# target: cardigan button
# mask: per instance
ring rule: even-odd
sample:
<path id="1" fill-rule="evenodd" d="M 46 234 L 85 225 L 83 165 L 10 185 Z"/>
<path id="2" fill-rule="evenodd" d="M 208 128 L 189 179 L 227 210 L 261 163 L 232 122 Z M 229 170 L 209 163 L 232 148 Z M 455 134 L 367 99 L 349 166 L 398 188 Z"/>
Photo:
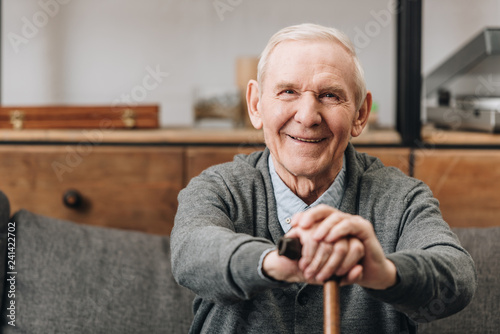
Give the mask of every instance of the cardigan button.
<path id="1" fill-rule="evenodd" d="M 309 296 L 306 294 L 300 294 L 297 299 L 298 304 L 302 306 L 306 305 L 309 299 Z"/>

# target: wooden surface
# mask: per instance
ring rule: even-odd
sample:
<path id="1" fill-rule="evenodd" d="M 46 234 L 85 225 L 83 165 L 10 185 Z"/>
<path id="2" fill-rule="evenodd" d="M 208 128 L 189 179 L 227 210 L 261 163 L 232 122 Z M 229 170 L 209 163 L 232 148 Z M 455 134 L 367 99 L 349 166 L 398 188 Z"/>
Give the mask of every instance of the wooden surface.
<path id="1" fill-rule="evenodd" d="M 190 179 L 200 174 L 204 170 L 213 165 L 222 163 L 232 161 L 236 154 L 248 154 L 255 151 L 264 149 L 264 146 L 242 147 L 202 147 L 194 146 L 186 148 L 186 163 L 185 184 L 187 184 Z"/>
<path id="2" fill-rule="evenodd" d="M 182 187 L 183 163 L 183 150 L 178 148 L 132 147 L 88 147 L 86 152 L 79 146 L 0 146 L 0 179 L 1 189 L 9 198 L 12 213 L 24 207 L 35 213 L 92 225 L 116 227 L 166 235 L 170 233 L 177 206 L 176 196 Z M 83 195 L 84 205 L 82 209 L 72 209 L 65 207 L 62 201 L 63 194 L 69 189 L 76 189 Z"/>
<path id="3" fill-rule="evenodd" d="M 24 130 L 0 129 L 0 141 L 7 142 L 11 141 L 20 142 L 40 141 L 47 142 L 73 142 L 98 141 L 104 143 L 156 143 L 191 144 L 202 143 L 225 144 L 264 144 L 264 138 L 261 131 L 250 128 L 224 129 L 169 128 L 151 129 L 142 129 L 126 130 L 103 127 L 98 129 L 62 130 Z M 439 129 L 426 125 L 422 130 L 422 138 L 427 144 L 448 145 L 500 145 L 500 134 L 477 132 L 454 131 Z M 401 143 L 401 138 L 395 130 L 384 129 L 364 131 L 361 136 L 352 139 L 352 143 L 356 145 L 397 145 Z"/>
<path id="4" fill-rule="evenodd" d="M 192 178 L 211 165 L 233 160 L 235 154 L 251 152 L 265 148 L 262 133 L 253 129 L 225 130 L 169 129 L 147 130 L 120 130 L 106 131 L 95 130 L 28 130 L 24 131 L 0 130 L 0 185 L 11 201 L 13 212 L 23 207 L 37 213 L 87 224 L 124 228 L 169 235 L 177 207 L 177 194 Z M 428 184 L 440 201 L 444 218 L 453 226 L 489 226 L 500 225 L 500 191 L 500 150 L 416 149 L 415 154 L 415 176 Z M 397 147 L 370 147 L 364 146 L 386 142 L 394 144 L 395 137 L 390 133 L 372 133 L 352 141 L 358 150 L 380 158 L 385 165 L 397 167 L 409 175 L 410 149 Z M 76 210 L 65 207 L 62 202 L 64 191 L 74 188 L 81 192 L 85 200 L 84 208 Z M 121 145 L 115 146 L 104 145 L 117 142 Z M 29 145 L 31 141 L 44 144 Z"/>
<path id="5" fill-rule="evenodd" d="M 408 176 L 410 172 L 409 164 L 410 154 L 410 148 L 389 148 L 379 147 L 375 148 L 363 147 L 359 147 L 355 145 L 357 151 L 369 154 L 370 155 L 378 157 L 386 166 L 390 166 L 398 168 L 403 171 Z"/>
<path id="6" fill-rule="evenodd" d="M 495 146 L 500 145 L 500 134 L 496 133 L 497 134 L 483 132 L 465 131 L 454 131 L 436 128 L 428 125 L 422 128 L 422 139 L 425 143 L 435 145 L 482 145 L 486 146 L 490 145 Z"/>
<path id="7" fill-rule="evenodd" d="M 103 129 L 81 130 L 20 130 L 0 129 L 0 141 L 9 142 L 28 142 L 32 141 L 39 142 L 85 142 L 110 143 L 134 143 L 155 144 L 159 143 L 178 144 L 226 144 L 241 145 L 264 144 L 264 137 L 262 131 L 249 128 L 225 129 L 168 128 L 141 130 L 143 129 L 125 130 L 101 128 Z M 352 139 L 352 143 L 360 145 L 396 145 L 400 143 L 400 136 L 395 130 L 378 130 L 376 131 L 366 131 L 360 136 Z"/>
<path id="8" fill-rule="evenodd" d="M 163 144 L 192 144 L 201 143 L 224 144 L 251 144 L 264 142 L 263 136 L 261 131 L 250 129 L 240 129 L 236 130 L 226 129 L 204 129 L 180 128 L 178 129 L 150 129 L 144 130 L 140 129 L 126 130 L 95 129 L 91 130 L 23 130 L 19 131 L 2 129 L 0 132 L 0 141 L 9 142 L 52 142 L 56 143 L 61 142 L 81 142 L 104 143 Z"/>
<path id="9" fill-rule="evenodd" d="M 250 129 L 226 130 L 198 129 L 116 130 L 82 130 L 0 130 L 0 174 L 1 190 L 5 192 L 11 202 L 12 212 L 25 208 L 36 213 L 86 224 L 137 230 L 157 234 L 170 234 L 177 206 L 177 193 L 195 176 L 211 165 L 233 160 L 234 155 L 264 149 L 263 132 Z M 75 189 L 81 193 L 84 199 L 84 207 L 77 209 L 65 207 L 62 201 L 63 194 L 70 189 Z M 398 157 L 396 151 L 383 149 L 381 158 L 396 166 L 407 154 Z M 391 134 L 364 137 L 365 142 L 373 143 L 374 138 L 392 141 L 395 137 Z M 117 147 L 104 144 L 121 143 Z M 372 154 L 377 150 L 371 149 Z"/>
<path id="10" fill-rule="evenodd" d="M 114 106 L 19 106 L 0 107 L 0 128 L 7 129 L 13 129 L 14 126 L 11 120 L 11 114 L 15 112 L 22 115 L 22 129 L 26 130 L 35 129 L 100 129 L 104 130 L 130 128 L 158 128 L 158 106 L 154 105 L 128 106 L 116 105 Z M 124 115 L 129 115 L 134 120 L 133 125 L 128 125 L 124 119 Z"/>
<path id="11" fill-rule="evenodd" d="M 415 177 L 422 180 L 429 186 L 440 203 L 443 216 L 451 226 L 460 227 L 476 226 L 480 227 L 495 226 L 500 226 L 500 150 L 463 150 L 441 149 L 439 150 L 420 150 L 415 153 Z"/>

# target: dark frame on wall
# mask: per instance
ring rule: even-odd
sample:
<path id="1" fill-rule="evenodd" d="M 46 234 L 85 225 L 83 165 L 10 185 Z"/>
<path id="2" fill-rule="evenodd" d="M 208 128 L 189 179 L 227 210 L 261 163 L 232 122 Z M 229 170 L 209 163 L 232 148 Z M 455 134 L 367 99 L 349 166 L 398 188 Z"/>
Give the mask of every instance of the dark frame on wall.
<path id="1" fill-rule="evenodd" d="M 417 147 L 421 141 L 421 93 L 422 85 L 421 62 L 422 20 L 422 0 L 398 0 L 397 23 L 397 88 L 396 127 L 401 136 L 403 146 Z"/>

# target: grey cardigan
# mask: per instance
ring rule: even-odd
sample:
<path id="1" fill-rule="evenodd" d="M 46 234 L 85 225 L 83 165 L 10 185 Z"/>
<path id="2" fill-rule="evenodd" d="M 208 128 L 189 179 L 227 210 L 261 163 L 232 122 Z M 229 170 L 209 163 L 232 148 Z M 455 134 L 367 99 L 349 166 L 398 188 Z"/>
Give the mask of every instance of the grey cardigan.
<path id="1" fill-rule="evenodd" d="M 277 218 L 276 207 L 268 166 L 269 150 L 236 156 L 233 162 L 211 167 L 195 178 L 178 194 L 179 205 L 171 238 L 173 274 L 178 283 L 194 291 L 197 296 L 193 304 L 194 318 L 190 333 L 322 333 L 322 286 L 274 282 L 260 277 L 257 270 L 260 257 L 264 250 L 274 246 L 283 233 Z M 341 287 L 341 333 L 416 333 L 416 322 L 425 322 L 444 317 L 459 311 L 469 303 L 476 288 L 476 275 L 473 261 L 443 220 L 436 200 L 427 186 L 422 182 L 407 176 L 395 168 L 386 167 L 376 158 L 356 152 L 350 143 L 346 151 L 347 165 L 346 189 L 340 208 L 344 212 L 359 215 L 372 222 L 377 236 L 388 258 L 394 262 L 398 271 L 399 283 L 390 289 L 379 291 L 366 289 L 356 285 Z"/>

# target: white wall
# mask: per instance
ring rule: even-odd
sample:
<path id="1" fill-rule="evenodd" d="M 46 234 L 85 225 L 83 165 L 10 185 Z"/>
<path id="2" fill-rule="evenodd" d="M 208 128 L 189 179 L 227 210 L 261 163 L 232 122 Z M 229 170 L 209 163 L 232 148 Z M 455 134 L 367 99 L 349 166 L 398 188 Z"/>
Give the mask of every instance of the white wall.
<path id="1" fill-rule="evenodd" d="M 395 101 L 395 35 L 396 19 L 387 15 L 393 10 L 393 0 L 360 0 L 356 1 L 322 0 L 293 1 L 285 0 L 36 0 L 3 0 L 2 93 L 3 104 L 112 104 L 126 95 L 132 95 L 137 102 L 159 103 L 161 107 L 161 122 L 163 126 L 192 125 L 192 112 L 193 94 L 196 88 L 211 85 L 233 86 L 235 79 L 235 57 L 259 54 L 272 34 L 284 26 L 306 22 L 311 22 L 338 27 L 346 32 L 354 41 L 358 48 L 361 61 L 365 68 L 368 87 L 379 105 L 380 120 L 383 125 L 394 125 Z M 144 80 L 150 71 L 162 72 L 158 82 L 146 81 L 148 90 L 144 86 Z"/>
<path id="2" fill-rule="evenodd" d="M 423 36 L 422 67 L 424 75 L 428 74 L 482 30 L 486 27 L 500 27 L 500 0 L 424 0 L 423 15 Z"/>

